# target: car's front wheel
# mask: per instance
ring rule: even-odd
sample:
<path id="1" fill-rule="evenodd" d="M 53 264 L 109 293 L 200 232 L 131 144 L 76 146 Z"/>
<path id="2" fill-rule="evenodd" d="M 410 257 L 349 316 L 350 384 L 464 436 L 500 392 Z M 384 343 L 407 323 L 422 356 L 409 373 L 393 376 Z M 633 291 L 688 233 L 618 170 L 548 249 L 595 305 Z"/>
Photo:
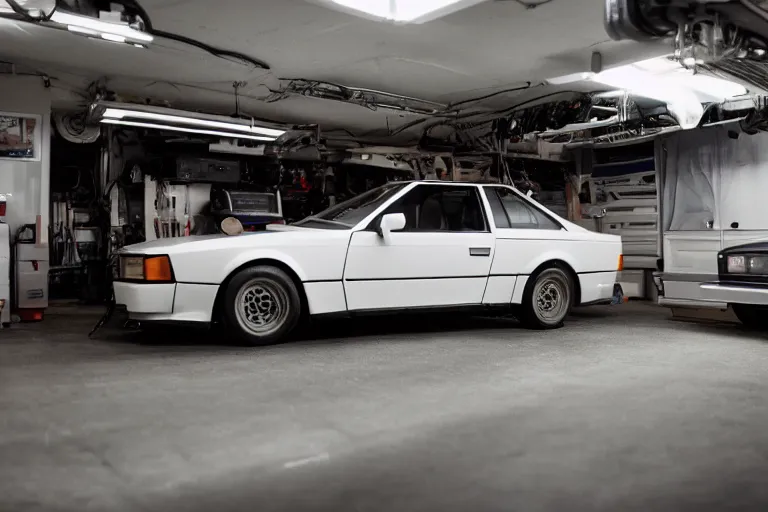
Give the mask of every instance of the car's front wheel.
<path id="1" fill-rule="evenodd" d="M 563 269 L 557 266 L 553 266 L 542 270 L 535 275 L 531 276 L 531 280 L 526 287 L 521 308 L 520 320 L 525 327 L 537 329 L 552 329 L 561 327 L 565 318 L 571 310 L 573 299 L 573 286 L 569 274 Z"/>
<path id="2" fill-rule="evenodd" d="M 295 283 L 284 271 L 272 266 L 255 266 L 241 271 L 230 280 L 225 291 L 223 306 L 223 318 L 229 333 L 242 342 L 258 346 L 277 343 L 285 339 L 295 328 L 301 316 L 301 302 L 300 295 Z"/>
<path id="3" fill-rule="evenodd" d="M 740 304 L 733 304 L 732 307 L 736 316 L 741 322 L 746 327 L 757 330 L 768 330 L 768 308 L 759 306 Z"/>

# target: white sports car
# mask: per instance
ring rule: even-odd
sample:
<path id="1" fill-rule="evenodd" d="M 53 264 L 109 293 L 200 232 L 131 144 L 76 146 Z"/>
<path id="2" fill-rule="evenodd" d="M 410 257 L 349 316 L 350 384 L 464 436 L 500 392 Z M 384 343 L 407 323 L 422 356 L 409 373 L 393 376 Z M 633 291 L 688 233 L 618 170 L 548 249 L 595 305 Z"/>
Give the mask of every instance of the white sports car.
<path id="1" fill-rule="evenodd" d="M 390 183 L 289 226 L 276 226 L 265 232 L 164 239 L 125 247 L 119 255 L 119 277 L 114 286 L 116 302 L 126 306 L 131 318 L 143 322 L 221 323 L 236 338 L 256 346 L 278 342 L 308 317 L 426 309 L 472 308 L 515 312 L 525 325 L 534 328 L 559 328 L 572 306 L 611 302 L 622 261 L 620 237 L 591 232 L 559 217 L 510 186 L 424 181 Z"/>

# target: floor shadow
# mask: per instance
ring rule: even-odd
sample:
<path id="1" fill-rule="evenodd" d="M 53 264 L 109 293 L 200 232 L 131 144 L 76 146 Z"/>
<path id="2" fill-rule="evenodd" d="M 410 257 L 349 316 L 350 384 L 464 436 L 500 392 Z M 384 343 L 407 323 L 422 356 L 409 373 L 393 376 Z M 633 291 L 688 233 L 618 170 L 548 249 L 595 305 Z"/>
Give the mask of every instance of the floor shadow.
<path id="1" fill-rule="evenodd" d="M 331 339 L 364 337 L 386 335 L 405 335 L 498 329 L 521 328 L 517 319 L 511 316 L 505 317 L 486 317 L 462 314 L 411 314 L 407 315 L 383 316 L 375 316 L 333 320 L 321 320 L 313 321 L 312 325 L 300 332 L 294 337 L 294 341 L 317 341 Z"/>
<path id="2" fill-rule="evenodd" d="M 513 317 L 481 317 L 469 315 L 445 314 L 425 314 L 421 315 L 376 316 L 367 317 L 312 320 L 309 324 L 301 326 L 283 344 L 335 342 L 394 335 L 405 335 L 501 329 L 521 329 L 518 321 Z M 244 347 L 219 327 L 196 328 L 185 326 L 143 326 L 139 328 L 131 327 L 127 315 L 119 312 L 94 335 L 94 339 L 110 342 L 127 343 L 139 345 L 171 347 L 208 347 L 213 346 Z"/>
<path id="3" fill-rule="evenodd" d="M 387 336 L 450 333 L 466 331 L 519 330 L 524 329 L 513 315 L 499 316 L 483 316 L 475 314 L 453 313 L 430 313 L 387 315 L 311 320 L 308 324 L 302 325 L 283 344 L 333 343 Z M 106 341 L 151 346 L 174 347 L 244 347 L 219 326 L 199 328 L 184 326 L 143 326 L 139 328 L 131 328 L 126 311 L 117 310 L 110 321 L 97 332 L 94 338 Z M 612 318 L 628 312 L 620 307 L 604 307 L 576 308 L 569 319 L 576 322 L 598 320 L 602 318 Z"/>
<path id="4" fill-rule="evenodd" d="M 768 332 L 748 328 L 742 324 L 723 321 L 700 321 L 693 319 L 674 319 L 675 321 L 689 326 L 698 332 L 707 333 L 714 333 L 725 338 L 731 338 L 746 339 L 764 342 L 768 342 Z"/>

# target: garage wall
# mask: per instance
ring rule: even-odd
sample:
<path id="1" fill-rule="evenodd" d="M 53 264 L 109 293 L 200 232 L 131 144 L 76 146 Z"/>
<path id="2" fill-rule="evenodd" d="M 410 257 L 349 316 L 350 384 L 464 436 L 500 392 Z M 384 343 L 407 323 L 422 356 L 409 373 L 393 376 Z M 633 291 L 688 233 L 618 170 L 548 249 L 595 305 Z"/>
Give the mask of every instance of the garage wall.
<path id="1" fill-rule="evenodd" d="M 47 236 L 49 212 L 50 178 L 50 147 L 51 129 L 50 125 L 51 99 L 50 89 L 45 89 L 42 78 L 32 77 L 0 76 L 0 111 L 40 115 L 42 120 L 40 155 L 39 161 L 18 161 L 7 159 L 0 159 L 0 193 L 11 195 L 8 199 L 6 222 L 10 225 L 12 234 L 22 224 L 35 224 L 37 214 L 42 216 L 43 223 L 42 242 L 47 244 Z"/>

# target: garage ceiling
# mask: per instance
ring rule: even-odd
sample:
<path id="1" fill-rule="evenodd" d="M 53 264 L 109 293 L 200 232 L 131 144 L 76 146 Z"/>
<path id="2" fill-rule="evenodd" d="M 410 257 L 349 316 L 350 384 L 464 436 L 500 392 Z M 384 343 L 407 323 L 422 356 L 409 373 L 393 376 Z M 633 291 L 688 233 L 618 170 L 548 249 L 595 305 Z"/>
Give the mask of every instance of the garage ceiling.
<path id="1" fill-rule="evenodd" d="M 427 23 L 408 24 L 374 21 L 333 9 L 318 0 L 219 0 L 214 8 L 209 0 L 140 0 L 154 28 L 192 38 L 220 48 L 239 52 L 270 64 L 270 71 L 215 57 L 196 48 L 158 37 L 148 50 L 88 38 L 23 22 L 0 20 L 0 59 L 52 76 L 58 91 L 56 105 L 63 107 L 85 102 L 82 96 L 88 84 L 101 78 L 114 91 L 138 99 L 166 100 L 174 106 L 231 114 L 234 110 L 233 81 L 248 82 L 239 89 L 241 110 L 256 117 L 282 122 L 320 123 L 322 127 L 341 128 L 371 139 L 381 139 L 392 129 L 419 116 L 385 110 L 372 111 L 364 107 L 314 98 L 292 97 L 269 104 L 263 100 L 282 85 L 280 79 L 310 79 L 385 91 L 445 103 L 472 98 L 529 81 L 537 83 L 545 79 L 589 70 L 592 51 L 601 51 L 606 68 L 663 54 L 669 47 L 609 41 L 602 24 L 603 1 L 595 0 L 554 0 L 535 8 L 526 8 L 526 0 L 484 1 Z M 510 94 L 493 98 L 494 106 L 514 103 Z M 541 93 L 539 89 L 523 93 L 531 97 Z"/>

